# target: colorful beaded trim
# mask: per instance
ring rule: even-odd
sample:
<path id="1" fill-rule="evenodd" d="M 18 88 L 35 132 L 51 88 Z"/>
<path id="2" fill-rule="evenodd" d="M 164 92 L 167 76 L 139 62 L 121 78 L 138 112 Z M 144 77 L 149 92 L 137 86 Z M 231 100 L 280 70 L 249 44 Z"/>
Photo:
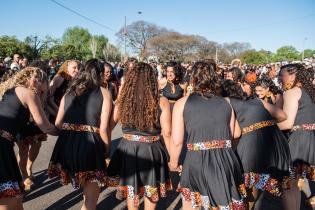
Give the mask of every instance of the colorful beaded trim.
<path id="1" fill-rule="evenodd" d="M 230 148 L 232 147 L 232 143 L 231 140 L 211 140 L 213 141 L 201 142 L 197 143 L 187 144 L 188 151 L 197 151 L 204 150 L 215 149 Z"/>
<path id="2" fill-rule="evenodd" d="M 172 190 L 172 184 L 170 179 L 164 183 L 160 183 L 158 187 L 154 187 L 149 185 L 138 187 L 137 193 L 136 191 L 134 187 L 134 186 L 129 185 L 125 186 L 118 186 L 118 188 L 116 194 L 116 198 L 120 200 L 127 199 L 125 198 L 133 199 L 135 208 L 136 207 L 138 207 L 140 203 L 140 198 L 144 196 L 148 198 L 150 201 L 155 203 L 158 202 L 159 198 L 162 197 L 166 197 L 166 192 Z"/>
<path id="3" fill-rule="evenodd" d="M 267 120 L 269 121 L 264 121 L 253 124 L 249 126 L 245 127 L 242 129 L 242 133 L 243 135 L 256 130 L 266 127 L 275 125 L 275 122 L 271 120 Z"/>
<path id="4" fill-rule="evenodd" d="M 315 167 L 314 165 L 300 164 L 294 164 L 293 168 L 292 169 L 294 176 L 297 179 L 302 177 L 312 181 L 315 181 Z"/>
<path id="5" fill-rule="evenodd" d="M 64 130 L 81 131 L 85 131 L 90 132 L 99 133 L 100 129 L 99 128 L 88 125 L 77 124 L 63 123 L 62 128 Z"/>
<path id="6" fill-rule="evenodd" d="M 252 172 L 247 173 L 243 174 L 245 186 L 248 188 L 251 188 L 255 187 L 257 189 L 264 191 L 266 191 L 275 196 L 281 196 L 282 192 L 282 189 L 287 189 L 291 186 L 289 184 L 290 179 L 289 177 L 285 177 L 281 180 L 277 180 L 277 179 L 271 177 L 270 174 L 260 174 Z"/>
<path id="7" fill-rule="evenodd" d="M 1 130 L 0 128 L 0 136 L 12 142 L 16 141 L 15 140 L 14 136 L 8 132 L 4 130 Z"/>
<path id="8" fill-rule="evenodd" d="M 248 208 L 246 203 L 241 198 L 240 200 L 232 199 L 230 203 L 227 205 L 223 205 L 211 206 L 209 197 L 204 195 L 202 195 L 198 192 L 191 192 L 190 189 L 186 188 L 179 188 L 177 191 L 181 192 L 181 195 L 184 201 L 188 202 L 192 202 L 191 203 L 192 208 L 199 208 L 203 207 L 204 209 L 219 210 L 247 210 Z M 246 197 L 246 190 L 244 185 L 243 184 L 239 186 L 239 192 L 242 198 Z"/>
<path id="9" fill-rule="evenodd" d="M 1 198 L 18 197 L 22 195 L 21 187 L 18 182 L 8 181 L 9 182 L 1 183 L 0 184 L 0 200 Z"/>
<path id="10" fill-rule="evenodd" d="M 85 171 L 81 172 L 81 171 L 74 174 L 74 176 L 70 176 L 70 175 L 67 171 L 62 168 L 61 164 L 58 164 L 50 163 L 48 169 L 48 177 L 50 178 L 59 177 L 62 185 L 66 185 L 70 183 L 71 183 L 74 188 L 77 189 L 83 187 L 85 183 L 90 182 L 96 182 L 100 188 L 101 187 L 106 186 L 107 181 L 107 177 L 105 175 L 105 171 Z"/>
<path id="11" fill-rule="evenodd" d="M 152 143 L 159 140 L 160 138 L 160 136 L 147 136 L 137 135 L 129 134 L 125 134 L 124 133 L 123 138 L 129 141 L 135 141 L 139 142 Z"/>
<path id="12" fill-rule="evenodd" d="M 291 132 L 301 130 L 305 131 L 306 130 L 315 130 L 315 124 L 303 124 L 301 125 L 297 125 L 293 126 L 293 129 L 292 127 Z"/>

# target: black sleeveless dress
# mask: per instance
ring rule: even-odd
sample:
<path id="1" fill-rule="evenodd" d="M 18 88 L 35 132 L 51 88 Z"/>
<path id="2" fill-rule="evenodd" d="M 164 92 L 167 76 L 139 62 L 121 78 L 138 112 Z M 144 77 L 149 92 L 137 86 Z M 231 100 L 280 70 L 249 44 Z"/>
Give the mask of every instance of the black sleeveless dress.
<path id="1" fill-rule="evenodd" d="M 258 98 L 247 100 L 240 100 L 231 98 L 231 104 L 236 114 L 236 117 L 242 130 L 242 135 L 237 146 L 237 153 L 241 161 L 244 172 L 243 176 L 246 188 L 250 188 L 254 187 L 260 190 L 266 191 L 276 196 L 280 196 L 282 192 L 283 188 L 288 188 L 290 173 L 291 160 L 290 153 L 287 141 L 285 137 L 278 127 L 270 114 L 264 107 L 262 102 Z"/>
<path id="2" fill-rule="evenodd" d="M 13 148 L 15 139 L 15 137 L 24 124 L 26 124 L 29 118 L 30 114 L 28 109 L 24 107 L 17 96 L 15 92 L 15 88 L 9 90 L 4 94 L 3 99 L 0 103 L 0 198 L 12 197 L 21 196 L 23 189 L 24 189 L 21 175 Z"/>
<path id="3" fill-rule="evenodd" d="M 62 184 L 68 184 L 70 181 L 75 189 L 81 187 L 87 182 L 95 182 L 100 186 L 104 186 L 106 182 L 105 174 L 106 170 L 105 153 L 105 145 L 99 133 L 101 111 L 102 109 L 103 97 L 100 88 L 87 92 L 78 98 L 74 97 L 71 93 L 65 96 L 65 111 L 62 128 L 62 131 L 58 138 L 55 146 L 52 155 L 48 169 L 48 176 L 51 178 L 57 176 L 61 178 Z"/>
<path id="4" fill-rule="evenodd" d="M 111 178 L 108 185 L 118 187 L 116 195 L 117 199 L 123 199 L 130 198 L 134 200 L 134 205 L 138 207 L 139 203 L 140 197 L 145 196 L 153 202 L 157 202 L 160 197 L 166 197 L 166 191 L 172 189 L 168 166 L 168 156 L 167 151 L 162 142 L 160 137 L 161 133 L 160 125 L 157 125 L 155 129 L 144 131 L 139 131 L 133 128 L 127 127 L 122 127 L 123 136 L 111 159 L 108 169 L 108 176 Z"/>
<path id="5" fill-rule="evenodd" d="M 187 145 L 188 151 L 184 163 L 178 191 L 180 191 L 185 201 L 191 201 L 193 208 L 203 207 L 205 209 L 246 209 L 246 204 L 242 201 L 246 194 L 245 186 L 242 181 L 242 173 L 240 164 L 232 148 L 232 138 L 230 130 L 231 108 L 229 104 L 224 98 L 215 96 L 208 99 L 196 94 L 191 94 L 187 100 L 184 109 L 184 115 L 185 129 L 188 135 Z"/>
<path id="6" fill-rule="evenodd" d="M 178 100 L 183 97 L 184 91 L 179 84 L 176 84 L 175 87 L 175 91 L 173 94 L 171 85 L 168 81 L 166 85 L 161 91 L 162 95 L 162 96 L 166 97 L 169 101 L 171 105 L 175 103 Z"/>
<path id="7" fill-rule="evenodd" d="M 313 181 L 315 181 L 315 106 L 307 92 L 302 88 L 302 93 L 301 97 L 299 101 L 297 114 L 295 120 L 293 128 L 289 137 L 289 145 L 292 158 L 293 162 L 293 170 L 297 177 L 303 177 Z"/>

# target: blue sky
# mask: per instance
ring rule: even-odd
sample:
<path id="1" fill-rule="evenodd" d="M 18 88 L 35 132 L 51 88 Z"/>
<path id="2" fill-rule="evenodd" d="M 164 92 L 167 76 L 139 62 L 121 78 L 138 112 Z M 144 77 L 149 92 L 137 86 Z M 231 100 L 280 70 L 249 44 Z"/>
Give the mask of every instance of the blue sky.
<path id="1" fill-rule="evenodd" d="M 189 0 L 84 0 L 55 0 L 58 2 L 106 26 L 110 28 L 101 27 L 78 16 L 61 7 L 49 0 L 2 0 L 0 10 L 1 28 L 0 35 L 14 35 L 21 40 L 30 35 L 37 35 L 42 38 L 47 34 L 57 38 L 61 37 L 66 28 L 76 26 L 87 28 L 91 34 L 102 34 L 108 37 L 111 43 L 117 44 L 115 33 L 124 25 L 124 16 L 127 16 L 127 25 L 140 19 L 149 22 L 186 34 L 194 34 L 203 36 L 210 40 L 220 43 L 237 41 L 242 42 L 249 42 L 254 49 L 264 49 L 273 51 L 284 45 L 292 45 L 299 50 L 303 50 L 303 44 L 307 48 L 315 49 L 315 0 Z M 139 10 L 143 14 L 138 14 Z"/>

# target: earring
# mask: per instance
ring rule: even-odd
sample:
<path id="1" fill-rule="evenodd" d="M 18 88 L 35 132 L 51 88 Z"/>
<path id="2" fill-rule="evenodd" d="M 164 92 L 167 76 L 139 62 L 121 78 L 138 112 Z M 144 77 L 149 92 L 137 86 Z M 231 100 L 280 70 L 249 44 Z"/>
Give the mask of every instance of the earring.
<path id="1" fill-rule="evenodd" d="M 285 84 L 284 85 L 283 90 L 286 90 L 284 91 L 291 89 L 293 86 L 293 82 L 289 82 Z"/>
<path id="2" fill-rule="evenodd" d="M 187 91 L 190 95 L 193 91 L 193 87 L 190 83 L 190 85 L 188 85 L 187 90 Z"/>

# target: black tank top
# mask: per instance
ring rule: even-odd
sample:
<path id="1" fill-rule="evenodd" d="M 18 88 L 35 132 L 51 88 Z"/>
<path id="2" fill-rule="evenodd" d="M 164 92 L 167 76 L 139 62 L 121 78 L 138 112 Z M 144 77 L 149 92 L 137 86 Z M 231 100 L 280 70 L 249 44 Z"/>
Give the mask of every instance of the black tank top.
<path id="1" fill-rule="evenodd" d="M 177 84 L 175 86 L 175 91 L 176 92 L 172 93 L 172 88 L 170 83 L 168 81 L 166 85 L 162 90 L 162 95 L 168 99 L 168 100 L 172 100 L 176 101 L 180 99 L 182 96 L 183 98 L 184 90 L 179 86 L 181 85 Z"/>
<path id="2" fill-rule="evenodd" d="M 241 128 L 243 128 L 259 122 L 273 120 L 272 116 L 270 114 L 264 107 L 262 102 L 257 98 L 246 100 L 242 100 L 231 98 L 230 100 L 233 108 L 235 112 L 236 116 Z"/>
<path id="3" fill-rule="evenodd" d="M 91 90 L 86 92 L 82 95 L 78 97 L 75 97 L 74 94 L 70 93 L 65 96 L 65 113 L 63 121 L 65 123 L 75 124 L 88 125 L 100 128 L 100 119 L 102 108 L 103 100 L 103 96 L 100 88 L 96 88 L 98 89 Z"/>
<path id="4" fill-rule="evenodd" d="M 306 91 L 303 88 L 301 89 L 302 93 L 301 97 L 298 103 L 298 109 L 296 117 L 294 123 L 294 125 L 310 124 L 314 124 L 315 122 L 315 104 L 313 103 L 311 98 Z"/>
<path id="5" fill-rule="evenodd" d="M 66 91 L 68 87 L 70 81 L 66 79 L 64 79 L 62 83 L 55 91 L 54 95 L 54 99 L 55 103 L 59 106 L 60 104 L 60 102 Z"/>
<path id="6" fill-rule="evenodd" d="M 214 96 L 210 98 L 205 98 L 200 95 L 196 94 L 191 94 L 188 98 L 185 104 L 184 111 L 184 118 L 185 128 L 187 132 L 188 136 L 188 143 L 196 143 L 208 141 L 213 140 L 231 140 L 230 124 L 231 114 L 232 110 L 230 104 L 222 97 Z"/>
<path id="7" fill-rule="evenodd" d="M 3 97 L 3 99 L 0 103 L 0 129 L 4 130 L 10 133 L 15 136 L 20 130 L 28 121 L 30 116 L 30 114 L 29 110 L 25 107 L 23 105 L 20 100 L 17 96 L 14 88 L 11 89 L 6 91 Z"/>

